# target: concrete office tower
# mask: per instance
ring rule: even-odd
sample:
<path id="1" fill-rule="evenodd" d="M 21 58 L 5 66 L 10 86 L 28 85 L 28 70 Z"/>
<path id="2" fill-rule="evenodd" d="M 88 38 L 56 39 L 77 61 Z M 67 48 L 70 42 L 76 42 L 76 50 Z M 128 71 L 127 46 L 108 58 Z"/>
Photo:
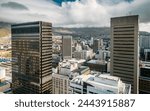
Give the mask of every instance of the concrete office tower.
<path id="1" fill-rule="evenodd" d="M 93 51 L 96 52 L 100 49 L 100 41 L 101 40 L 98 39 L 94 40 L 93 45 Z"/>
<path id="2" fill-rule="evenodd" d="M 72 81 L 71 79 L 70 85 L 70 89 L 72 94 L 130 94 L 131 92 L 131 85 L 129 84 L 123 83 L 120 79 L 119 77 L 112 76 L 105 74 L 99 74 L 93 75 L 95 74 L 91 74 L 87 75 L 82 75 L 75 77 Z"/>
<path id="3" fill-rule="evenodd" d="M 138 89 L 139 69 L 139 49 L 138 30 L 139 29 L 138 22 L 138 15 L 132 15 L 134 16 L 129 16 L 112 18 L 111 21 L 111 71 L 111 75 L 117 76 L 121 78 L 125 83 L 131 84 L 132 92 L 132 93 L 136 94 L 138 93 Z"/>
<path id="4" fill-rule="evenodd" d="M 21 94 L 32 94 L 37 93 L 35 94 L 42 93 L 52 93 L 52 63 L 51 65 L 52 59 L 52 25 L 51 23 L 43 22 L 31 22 L 29 23 L 25 23 L 12 25 L 12 87 L 13 93 Z"/>
<path id="5" fill-rule="evenodd" d="M 63 36 L 62 39 L 62 49 L 63 59 L 71 59 L 72 57 L 72 36 Z"/>

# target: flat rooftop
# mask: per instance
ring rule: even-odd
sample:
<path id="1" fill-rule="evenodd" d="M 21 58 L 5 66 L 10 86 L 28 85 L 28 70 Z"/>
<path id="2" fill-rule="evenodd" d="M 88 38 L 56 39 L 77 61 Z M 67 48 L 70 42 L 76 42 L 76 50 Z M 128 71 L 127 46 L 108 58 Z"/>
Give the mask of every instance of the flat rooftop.
<path id="1" fill-rule="evenodd" d="M 89 67 L 87 66 L 81 66 L 77 69 L 76 69 L 73 71 L 71 72 L 81 72 L 81 73 L 89 69 Z"/>
<path id="2" fill-rule="evenodd" d="M 73 79 L 72 82 L 74 82 L 78 84 L 78 83 L 81 84 L 81 81 L 86 82 L 88 82 L 93 83 L 98 85 L 99 84 L 105 84 L 114 86 L 113 83 L 119 84 L 118 83 L 118 81 L 121 79 L 118 77 L 112 76 L 105 74 L 107 75 L 103 74 L 98 74 L 100 75 L 81 75 Z"/>
<path id="3" fill-rule="evenodd" d="M 86 63 L 94 64 L 105 65 L 107 63 L 105 61 L 95 60 L 91 60 Z"/>

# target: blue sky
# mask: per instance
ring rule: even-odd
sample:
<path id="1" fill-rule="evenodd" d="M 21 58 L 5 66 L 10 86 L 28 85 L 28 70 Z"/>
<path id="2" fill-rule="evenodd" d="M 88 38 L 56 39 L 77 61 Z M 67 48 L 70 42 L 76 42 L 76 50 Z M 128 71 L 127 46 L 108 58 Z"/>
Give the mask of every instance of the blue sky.
<path id="1" fill-rule="evenodd" d="M 150 0 L 0 0 L 0 21 L 7 22 L 16 23 L 34 21 L 40 20 L 45 21 L 52 22 L 53 26 L 74 27 L 109 27 L 110 25 L 110 19 L 111 17 L 124 16 L 132 14 L 138 14 L 140 17 L 140 30 L 146 31 L 150 31 Z"/>
<path id="2" fill-rule="evenodd" d="M 55 2 L 59 5 L 61 6 L 62 2 L 73 2 L 77 0 L 52 0 Z"/>
<path id="3" fill-rule="evenodd" d="M 75 2 L 77 0 L 52 0 L 55 2 L 59 5 L 63 4 L 61 3 L 64 2 Z M 117 3 L 123 1 L 129 2 L 129 3 L 133 1 L 134 0 L 105 0 L 106 2 L 110 2 Z M 103 0 L 99 0 L 101 1 Z"/>
<path id="4" fill-rule="evenodd" d="M 113 3 L 114 4 L 119 3 L 124 1 L 130 3 L 134 1 L 135 0 L 104 0 L 106 1 L 102 0 L 96 0 L 98 1 L 108 3 Z M 53 0 L 56 4 L 57 2 L 57 5 L 61 6 L 63 2 L 73 2 L 78 1 L 76 0 Z M 81 0 L 78 0 L 79 1 Z"/>

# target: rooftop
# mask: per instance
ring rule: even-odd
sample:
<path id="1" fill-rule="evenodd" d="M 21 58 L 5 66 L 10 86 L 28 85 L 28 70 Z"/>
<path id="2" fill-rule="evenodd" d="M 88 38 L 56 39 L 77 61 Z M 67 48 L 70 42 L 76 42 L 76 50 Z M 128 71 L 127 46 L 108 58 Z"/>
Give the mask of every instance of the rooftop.
<path id="1" fill-rule="evenodd" d="M 91 60 L 86 63 L 97 64 L 102 64 L 103 65 L 107 63 L 105 61 L 95 60 Z"/>
<path id="2" fill-rule="evenodd" d="M 71 69 L 71 72 L 73 67 L 74 68 L 75 68 L 80 64 L 86 61 L 82 59 L 79 60 L 75 59 L 67 59 L 63 60 L 63 61 L 59 63 L 60 68 L 62 68 Z"/>
<path id="3" fill-rule="evenodd" d="M 130 84 L 126 84 L 121 81 L 119 77 L 111 76 L 107 74 L 96 74 L 98 75 L 94 74 L 96 75 L 82 75 L 78 76 L 71 81 L 71 85 L 76 86 L 74 87 L 78 87 L 75 85 L 79 85 L 79 87 L 82 86 L 84 86 L 85 83 L 89 85 L 87 85 L 90 89 L 90 87 L 94 87 L 94 89 L 99 90 L 99 91 L 104 93 L 105 94 L 110 93 L 119 94 L 117 93 L 122 94 L 126 94 L 130 93 L 131 84 L 130 86 Z"/>
<path id="4" fill-rule="evenodd" d="M 72 80 L 72 82 L 79 83 L 81 84 L 81 81 L 85 82 L 89 82 L 93 84 L 105 84 L 113 86 L 119 86 L 117 85 L 120 79 L 119 77 L 111 76 L 103 74 L 98 74 L 100 75 L 81 75 Z"/>
<path id="5" fill-rule="evenodd" d="M 83 73 L 88 70 L 89 70 L 89 67 L 87 66 L 80 66 L 79 68 L 73 71 L 73 72 L 77 72 L 82 74 Z"/>

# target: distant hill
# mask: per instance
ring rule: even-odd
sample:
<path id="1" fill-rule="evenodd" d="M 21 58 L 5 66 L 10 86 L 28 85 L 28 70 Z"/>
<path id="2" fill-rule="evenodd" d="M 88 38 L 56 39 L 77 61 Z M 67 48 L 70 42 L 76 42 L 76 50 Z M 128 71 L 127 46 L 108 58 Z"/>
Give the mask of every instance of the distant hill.
<path id="1" fill-rule="evenodd" d="M 53 34 L 56 35 L 72 35 L 74 37 L 79 37 L 87 39 L 91 37 L 97 38 L 102 37 L 107 37 L 107 39 L 110 35 L 110 28 L 106 27 L 99 27 L 101 28 L 94 27 L 90 27 L 76 28 L 66 28 L 58 27 L 54 27 L 53 30 Z"/>
<path id="2" fill-rule="evenodd" d="M 0 23 L 0 37 L 9 37 L 11 32 L 10 31 L 11 23 L 1 22 Z"/>
<path id="3" fill-rule="evenodd" d="M 11 27 L 11 23 L 4 22 L 0 22 L 0 28 L 10 28 Z"/>
<path id="4" fill-rule="evenodd" d="M 0 37 L 9 37 L 10 33 L 10 29 L 6 28 L 0 28 Z"/>
<path id="5" fill-rule="evenodd" d="M 74 38 L 78 38 L 78 37 L 86 39 L 88 39 L 92 37 L 95 38 L 110 38 L 110 28 L 108 27 L 89 27 L 75 28 L 71 28 L 57 27 L 53 27 L 52 31 L 53 33 L 53 35 L 70 35 L 74 37 Z M 7 36 L 10 34 L 11 23 L 0 22 L 0 37 Z M 140 31 L 140 35 L 146 35 L 150 36 L 150 33 L 142 31 Z"/>
<path id="6" fill-rule="evenodd" d="M 53 30 L 54 35 L 72 35 L 74 37 L 79 37 L 83 38 L 88 39 L 91 37 L 98 38 L 110 38 L 110 28 L 108 27 L 98 27 L 100 28 L 92 27 L 76 28 L 66 28 L 58 27 L 54 27 Z M 141 31 L 140 30 L 139 35 L 150 36 L 150 33 L 149 32 Z"/>

